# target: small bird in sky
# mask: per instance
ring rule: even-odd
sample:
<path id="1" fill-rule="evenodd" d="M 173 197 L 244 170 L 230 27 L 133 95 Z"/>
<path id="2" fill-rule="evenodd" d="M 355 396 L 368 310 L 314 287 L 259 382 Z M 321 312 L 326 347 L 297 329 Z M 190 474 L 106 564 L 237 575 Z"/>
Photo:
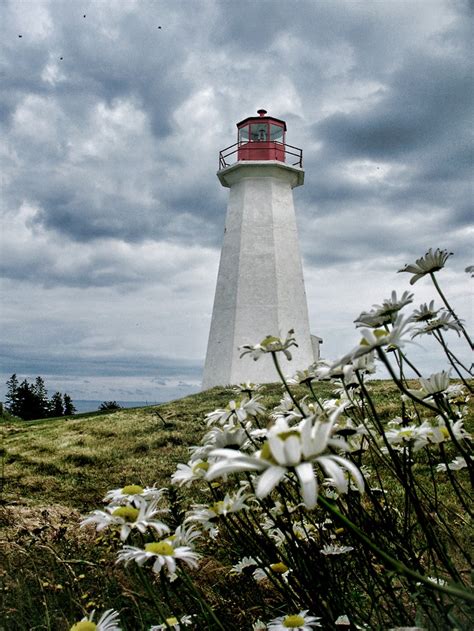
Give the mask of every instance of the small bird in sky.
<path id="1" fill-rule="evenodd" d="M 20 34 L 17 36 L 20 38 L 22 38 L 22 35 Z"/>
<path id="2" fill-rule="evenodd" d="M 160 26 L 156 27 L 159 29 L 162 29 L 162 27 Z"/>
<path id="3" fill-rule="evenodd" d="M 63 57 L 60 57 L 60 60 L 63 60 Z"/>

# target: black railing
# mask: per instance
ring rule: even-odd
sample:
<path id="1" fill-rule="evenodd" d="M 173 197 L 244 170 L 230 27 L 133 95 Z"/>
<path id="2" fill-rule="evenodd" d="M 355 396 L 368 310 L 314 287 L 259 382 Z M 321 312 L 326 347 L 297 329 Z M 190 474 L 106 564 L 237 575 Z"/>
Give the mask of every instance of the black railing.
<path id="1" fill-rule="evenodd" d="M 236 143 L 220 151 L 219 156 L 219 170 L 243 160 L 277 160 L 284 163 L 302 168 L 303 164 L 303 154 L 302 149 L 286 144 L 275 142 L 262 142 L 256 141 L 254 142 Z"/>

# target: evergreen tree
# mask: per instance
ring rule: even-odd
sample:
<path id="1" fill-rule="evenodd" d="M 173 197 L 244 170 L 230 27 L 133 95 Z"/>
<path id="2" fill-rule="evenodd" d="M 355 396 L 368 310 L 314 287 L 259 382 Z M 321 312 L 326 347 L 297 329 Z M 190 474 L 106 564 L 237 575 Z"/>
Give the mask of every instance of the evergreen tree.
<path id="1" fill-rule="evenodd" d="M 44 411 L 42 403 L 36 394 L 33 386 L 29 384 L 26 379 L 21 382 L 17 390 L 17 404 L 15 407 L 16 410 L 14 414 L 25 420 L 31 420 L 44 417 Z"/>
<path id="2" fill-rule="evenodd" d="M 63 398 L 64 402 L 64 416 L 66 416 L 73 415 L 76 411 L 76 409 L 74 405 L 70 396 L 66 393 L 65 393 Z"/>
<path id="3" fill-rule="evenodd" d="M 33 391 L 36 396 L 37 400 L 38 416 L 35 418 L 44 418 L 48 416 L 50 411 L 50 403 L 48 397 L 48 395 L 43 378 L 37 375 L 34 386 L 32 387 Z"/>
<path id="4" fill-rule="evenodd" d="M 19 384 L 18 379 L 16 374 L 14 373 L 6 383 L 7 387 L 7 391 L 5 399 L 6 407 L 13 415 L 18 415 L 18 390 Z"/>
<path id="5" fill-rule="evenodd" d="M 64 416 L 64 411 L 63 396 L 60 392 L 56 392 L 52 397 L 50 403 L 50 412 L 51 416 L 55 417 Z"/>
<path id="6" fill-rule="evenodd" d="M 30 384 L 25 378 L 20 384 L 16 375 L 14 373 L 7 382 L 6 407 L 8 411 L 16 416 L 25 420 L 29 420 L 45 418 L 49 416 L 55 416 L 72 415 L 77 411 L 69 395 L 56 392 L 49 401 L 44 379 L 40 376 L 36 377 L 34 384 Z"/>

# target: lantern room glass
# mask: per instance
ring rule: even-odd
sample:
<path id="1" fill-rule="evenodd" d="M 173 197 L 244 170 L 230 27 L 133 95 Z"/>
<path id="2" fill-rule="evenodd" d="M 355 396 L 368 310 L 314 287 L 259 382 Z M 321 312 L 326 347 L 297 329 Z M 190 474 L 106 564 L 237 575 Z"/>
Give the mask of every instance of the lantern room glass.
<path id="1" fill-rule="evenodd" d="M 284 141 L 284 131 L 283 127 L 274 124 L 270 124 L 270 140 L 273 142 L 278 142 L 283 143 Z"/>
<path id="2" fill-rule="evenodd" d="M 250 138 L 252 142 L 260 142 L 268 140 L 268 123 L 252 123 L 250 126 Z"/>
<path id="3" fill-rule="evenodd" d="M 239 144 L 251 142 L 264 142 L 268 141 L 273 142 L 284 143 L 284 127 L 273 123 L 261 122 L 250 123 L 238 129 L 238 140 Z"/>
<path id="4" fill-rule="evenodd" d="M 246 126 L 239 129 L 239 143 L 245 143 L 249 142 L 249 126 Z"/>

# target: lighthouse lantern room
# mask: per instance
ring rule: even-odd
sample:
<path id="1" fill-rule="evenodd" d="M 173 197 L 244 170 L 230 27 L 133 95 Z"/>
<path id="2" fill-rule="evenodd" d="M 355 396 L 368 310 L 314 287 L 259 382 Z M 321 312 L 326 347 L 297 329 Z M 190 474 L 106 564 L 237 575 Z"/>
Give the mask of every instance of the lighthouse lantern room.
<path id="1" fill-rule="evenodd" d="M 245 119 L 237 124 L 238 132 L 238 160 L 274 160 L 285 161 L 285 151 L 284 146 L 285 142 L 286 122 L 272 117 L 266 116 L 266 109 L 258 110 L 259 117 L 250 117 Z"/>
<path id="2" fill-rule="evenodd" d="M 224 169 L 236 161 L 273 161 L 286 162 L 294 166 L 302 167 L 302 149 L 286 144 L 286 121 L 267 115 L 267 110 L 259 109 L 256 116 L 246 118 L 237 124 L 237 142 L 221 151 L 219 157 L 219 169 Z"/>

